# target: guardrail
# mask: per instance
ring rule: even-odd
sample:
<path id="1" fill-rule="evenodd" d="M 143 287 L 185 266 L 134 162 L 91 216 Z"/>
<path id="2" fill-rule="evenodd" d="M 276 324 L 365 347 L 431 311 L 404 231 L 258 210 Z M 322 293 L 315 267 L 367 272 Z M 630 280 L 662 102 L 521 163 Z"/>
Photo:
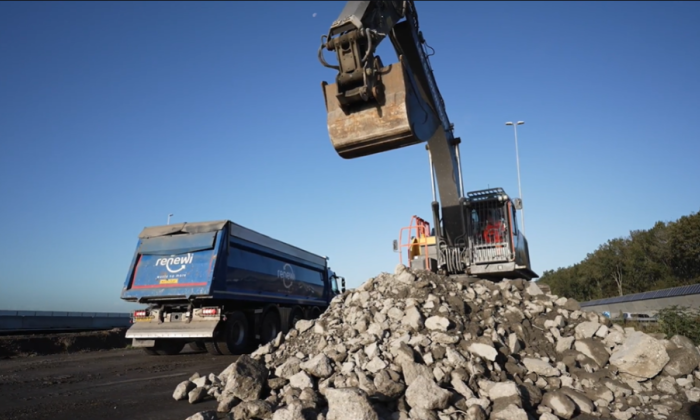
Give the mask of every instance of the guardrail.
<path id="1" fill-rule="evenodd" d="M 0 310 L 0 332 L 20 332 L 45 331 L 100 330 L 131 326 L 131 313 L 85 312 L 43 311 L 28 311 Z"/>
<path id="2" fill-rule="evenodd" d="M 652 317 L 662 309 L 674 306 L 685 307 L 697 309 L 700 308 L 700 284 L 677 287 L 641 293 L 632 294 L 616 297 L 601 299 L 580 303 L 581 307 L 587 310 L 602 313 L 606 313 L 615 318 L 627 313 L 635 315 L 638 314 L 644 314 Z M 655 322 L 643 320 L 635 319 L 635 321 L 646 322 Z"/>

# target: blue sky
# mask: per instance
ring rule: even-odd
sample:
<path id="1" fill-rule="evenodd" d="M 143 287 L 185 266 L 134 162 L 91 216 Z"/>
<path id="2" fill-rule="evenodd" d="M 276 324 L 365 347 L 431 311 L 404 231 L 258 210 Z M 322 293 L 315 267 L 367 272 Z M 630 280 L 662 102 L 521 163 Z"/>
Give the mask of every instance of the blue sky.
<path id="1" fill-rule="evenodd" d="M 173 222 L 227 219 L 330 258 L 331 265 L 354 287 L 383 271 L 392 271 L 399 260 L 391 245 L 413 214 L 430 219 L 431 193 L 427 155 L 422 145 L 353 160 L 340 159 L 329 142 L 321 81 L 333 82 L 334 72 L 320 65 L 316 56 L 320 40 L 344 6 L 344 2 L 75 2 L 2 2 L 0 14 L 0 309 L 127 311 L 134 307 L 118 299 L 140 230 L 146 226 L 165 224 L 171 212 Z M 700 147 L 697 118 L 700 113 L 699 3 L 687 2 L 532 2 L 430 2 L 417 2 L 421 28 L 429 45 L 435 49 L 432 65 L 457 136 L 461 136 L 465 190 L 500 186 L 517 197 L 517 175 L 513 131 L 505 121 L 524 120 L 518 131 L 525 223 L 534 269 L 538 272 L 574 264 L 607 240 L 700 210 Z M 385 64 L 396 61 L 388 41 L 378 51 Z"/>

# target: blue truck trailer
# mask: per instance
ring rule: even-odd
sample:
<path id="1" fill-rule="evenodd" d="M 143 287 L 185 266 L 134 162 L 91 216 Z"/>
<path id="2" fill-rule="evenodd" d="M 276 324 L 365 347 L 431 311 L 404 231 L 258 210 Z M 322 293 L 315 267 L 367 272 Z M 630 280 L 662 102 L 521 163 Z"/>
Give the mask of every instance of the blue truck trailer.
<path id="1" fill-rule="evenodd" d="M 148 305 L 133 312 L 133 323 L 126 333 L 135 347 L 142 347 L 148 354 L 159 355 L 178 354 L 186 345 L 216 355 L 245 354 L 258 344 L 264 344 L 275 338 L 280 331 L 284 334 L 302 319 L 314 319 L 324 311 L 335 296 L 345 291 L 345 281 L 329 268 L 328 259 L 259 233 L 228 220 L 145 227 L 142 231 L 121 294 L 122 300 Z"/>

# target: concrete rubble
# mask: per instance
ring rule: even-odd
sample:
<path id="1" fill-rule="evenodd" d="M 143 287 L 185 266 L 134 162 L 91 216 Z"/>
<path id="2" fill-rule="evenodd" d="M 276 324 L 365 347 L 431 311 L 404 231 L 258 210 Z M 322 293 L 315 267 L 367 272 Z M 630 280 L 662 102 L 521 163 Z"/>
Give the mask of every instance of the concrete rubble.
<path id="1" fill-rule="evenodd" d="M 413 271 L 399 264 L 394 275 L 384 273 L 335 298 L 329 308 L 317 319 L 299 321 L 293 330 L 237 360 L 219 374 L 196 375 L 176 386 L 172 398 L 194 404 L 200 401 L 217 399 L 217 411 L 201 411 L 187 420 L 225 418 L 236 420 L 429 420 L 570 419 L 582 413 L 602 418 L 630 419 L 640 413 L 659 420 L 668 419 L 688 401 L 700 402 L 700 351 L 685 336 L 661 339 L 614 324 L 604 316 L 582 310 L 575 300 L 543 293 L 536 284 L 522 280 L 504 280 L 497 283 L 476 279 L 456 280 L 425 271 Z"/>

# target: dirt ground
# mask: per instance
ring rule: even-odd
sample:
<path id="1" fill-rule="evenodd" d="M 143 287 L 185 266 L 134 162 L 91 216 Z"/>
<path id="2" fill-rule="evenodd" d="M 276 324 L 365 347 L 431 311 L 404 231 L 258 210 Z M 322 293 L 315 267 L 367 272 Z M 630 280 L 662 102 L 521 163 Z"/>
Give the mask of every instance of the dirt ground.
<path id="1" fill-rule="evenodd" d="M 216 408 L 216 400 L 211 400 L 192 405 L 185 401 L 175 401 L 171 396 L 178 383 L 197 372 L 201 374 L 220 373 L 223 369 L 236 360 L 236 356 L 213 356 L 203 353 L 184 352 L 175 356 L 149 356 L 139 349 L 118 349 L 114 350 L 3 359 L 0 363 L 0 420 L 59 420 L 86 419 L 119 420 L 135 419 L 146 420 L 168 420 L 185 419 L 198 411 Z"/>
<path id="2" fill-rule="evenodd" d="M 69 333 L 11 335 L 0 336 L 0 359 L 11 357 L 20 357 L 80 352 L 121 348 L 126 348 L 130 341 L 124 337 L 126 329 L 122 328 L 116 328 L 111 330 Z"/>

